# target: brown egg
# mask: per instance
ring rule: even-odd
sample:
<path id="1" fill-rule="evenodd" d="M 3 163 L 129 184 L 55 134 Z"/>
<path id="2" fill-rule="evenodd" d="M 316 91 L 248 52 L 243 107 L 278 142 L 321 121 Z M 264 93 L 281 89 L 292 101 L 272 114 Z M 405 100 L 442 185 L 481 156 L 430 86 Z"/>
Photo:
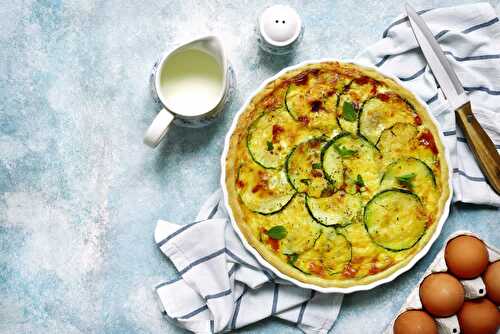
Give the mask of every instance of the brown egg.
<path id="1" fill-rule="evenodd" d="M 419 293 L 422 304 L 427 311 L 431 314 L 438 317 L 446 317 L 455 314 L 461 307 L 464 301 L 464 289 L 461 283 L 454 277 L 446 273 L 435 273 L 426 277 L 420 286 Z"/>
<path id="2" fill-rule="evenodd" d="M 485 298 L 477 300 L 471 300 L 465 301 L 458 314 L 458 318 L 462 334 L 495 334 L 500 324 L 500 313 L 492 302 Z"/>
<path id="3" fill-rule="evenodd" d="M 437 326 L 433 318 L 424 311 L 416 310 L 409 310 L 399 315 L 395 321 L 393 328 L 394 334 L 438 334 Z"/>
<path id="4" fill-rule="evenodd" d="M 445 249 L 445 260 L 449 270 L 452 274 L 461 279 L 469 279 L 477 277 L 485 270 L 488 264 L 488 255 L 486 247 L 482 241 L 477 238 L 472 236 L 463 235 L 455 238 L 449 241 Z"/>
<path id="5" fill-rule="evenodd" d="M 485 284 L 486 288 L 486 292 L 489 299 L 497 305 L 500 305 L 500 261 L 496 261 L 498 262 L 491 263 L 487 268 L 483 276 L 483 280 Z"/>

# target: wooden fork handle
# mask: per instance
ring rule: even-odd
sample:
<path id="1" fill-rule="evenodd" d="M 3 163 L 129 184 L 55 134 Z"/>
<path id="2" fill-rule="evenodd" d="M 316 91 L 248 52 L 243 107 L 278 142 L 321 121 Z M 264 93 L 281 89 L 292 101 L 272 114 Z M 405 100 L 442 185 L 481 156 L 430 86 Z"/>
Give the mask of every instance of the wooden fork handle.
<path id="1" fill-rule="evenodd" d="M 471 149 L 474 154 L 477 161 L 490 186 L 494 189 L 496 193 L 500 195 L 500 157 L 494 144 L 472 113 L 470 101 L 464 105 L 456 110 L 456 115 L 457 121 L 463 132 Z"/>

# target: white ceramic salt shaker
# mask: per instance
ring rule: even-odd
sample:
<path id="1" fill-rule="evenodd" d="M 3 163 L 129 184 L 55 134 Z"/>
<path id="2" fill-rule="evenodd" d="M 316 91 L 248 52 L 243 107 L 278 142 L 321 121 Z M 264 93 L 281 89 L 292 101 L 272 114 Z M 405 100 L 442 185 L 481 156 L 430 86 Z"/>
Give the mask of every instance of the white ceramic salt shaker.
<path id="1" fill-rule="evenodd" d="M 289 6 L 283 5 L 275 5 L 265 9 L 259 17 L 257 29 L 259 46 L 265 51 L 270 53 L 279 55 L 293 52 L 302 39 L 304 29 L 303 26 L 302 21 L 296 10 Z"/>

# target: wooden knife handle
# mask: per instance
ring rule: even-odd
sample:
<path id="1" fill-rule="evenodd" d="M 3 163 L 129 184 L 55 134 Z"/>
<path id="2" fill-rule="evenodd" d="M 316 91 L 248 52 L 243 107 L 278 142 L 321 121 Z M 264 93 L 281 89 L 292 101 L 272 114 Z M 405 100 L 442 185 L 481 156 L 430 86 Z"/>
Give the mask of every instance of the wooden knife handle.
<path id="1" fill-rule="evenodd" d="M 456 110 L 457 121 L 462 130 L 473 153 L 480 167 L 488 182 L 498 195 L 500 193 L 500 157 L 492 141 L 481 126 L 473 114 L 471 108 L 470 101 Z"/>

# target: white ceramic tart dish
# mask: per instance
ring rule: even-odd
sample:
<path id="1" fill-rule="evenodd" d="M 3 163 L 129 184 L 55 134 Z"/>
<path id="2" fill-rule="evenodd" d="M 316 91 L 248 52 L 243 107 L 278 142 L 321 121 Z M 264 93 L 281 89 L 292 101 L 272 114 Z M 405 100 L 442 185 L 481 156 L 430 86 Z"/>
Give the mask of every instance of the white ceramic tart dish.
<path id="1" fill-rule="evenodd" d="M 284 69 L 263 83 L 238 112 L 227 135 L 223 154 L 221 182 L 225 204 L 233 226 L 245 246 L 264 267 L 299 286 L 319 291 L 348 293 L 370 289 L 388 282 L 409 269 L 424 256 L 438 236 L 448 215 L 452 189 L 450 164 L 437 123 L 428 110 L 425 103 L 404 87 L 398 79 L 363 65 L 331 59 L 307 61 Z"/>

